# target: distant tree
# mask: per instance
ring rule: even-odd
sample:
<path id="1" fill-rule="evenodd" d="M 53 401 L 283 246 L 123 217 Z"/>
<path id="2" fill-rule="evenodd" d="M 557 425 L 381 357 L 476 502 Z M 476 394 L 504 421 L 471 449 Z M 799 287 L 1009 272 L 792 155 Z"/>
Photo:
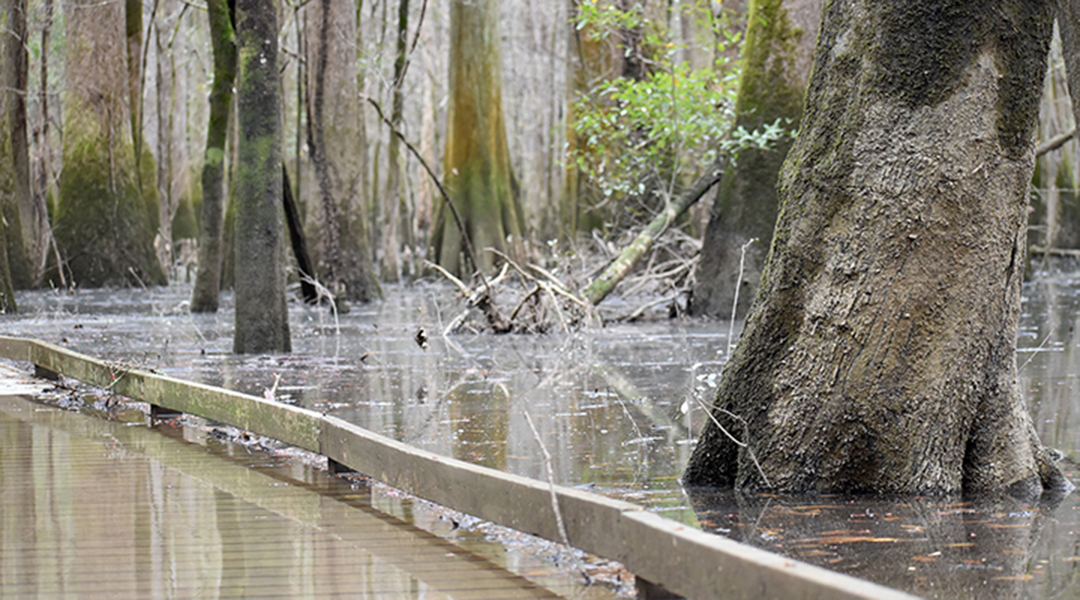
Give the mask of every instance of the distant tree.
<path id="1" fill-rule="evenodd" d="M 236 0 L 239 75 L 237 89 L 238 102 L 239 150 L 236 186 L 235 265 L 234 282 L 236 294 L 234 353 L 289 352 L 291 345 L 285 289 L 286 285 L 282 201 L 282 145 L 280 87 L 278 71 L 278 34 L 276 3 L 272 0 Z"/>
<path id="2" fill-rule="evenodd" d="M 19 288 L 30 287 L 34 282 L 34 266 L 38 252 L 36 226 L 37 222 L 30 179 L 26 99 L 28 91 L 28 51 L 27 0 L 7 0 L 3 5 L 0 27 L 2 31 L 3 63 L 0 72 L 3 86 L 0 92 L 0 174 L 0 205 L 7 229 L 5 245 L 10 279 L 9 284 Z"/>
<path id="3" fill-rule="evenodd" d="M 66 30 L 66 75 L 64 84 L 63 161 L 53 234 L 76 284 L 85 287 L 137 284 L 165 284 L 166 279 L 153 247 L 158 211 L 155 190 L 151 187 L 144 196 L 139 184 L 132 131 L 124 4 L 86 0 L 68 0 L 65 4 Z M 141 162 L 153 171 L 152 160 Z"/>
<path id="4" fill-rule="evenodd" d="M 2 31 L 3 62 L 1 70 L 4 87 L 0 92 L 0 175 L 0 204 L 3 208 L 4 218 L 0 219 L 0 313 L 15 313 L 17 309 L 9 258 L 11 254 L 9 239 L 21 240 L 21 232 L 14 227 L 19 223 L 20 212 L 19 207 L 20 195 L 30 196 L 25 120 L 25 102 L 23 102 L 21 116 L 22 125 L 20 133 L 18 104 L 21 90 L 27 89 L 17 87 L 19 64 L 22 60 L 22 75 L 25 82 L 25 53 L 17 48 L 22 47 L 26 31 L 26 0 L 4 2 L 0 15 Z M 20 152 L 18 137 L 22 135 L 22 147 Z M 17 243 L 14 250 L 18 252 L 23 244 Z M 19 174 L 23 166 L 27 169 L 25 174 Z M 20 161 L 19 152 L 24 156 Z"/>
<path id="5" fill-rule="evenodd" d="M 756 289 L 764 259 L 770 245 L 778 207 L 776 180 L 793 138 L 787 135 L 766 149 L 747 148 L 742 150 L 722 178 L 705 235 L 690 308 L 693 315 L 730 316 L 738 277 L 745 279 L 740 291 L 743 314 Z M 735 124 L 751 132 L 775 122 L 788 131 L 795 132 L 802 114 L 803 101 L 824 0 L 751 0 L 735 113 Z M 753 237 L 759 242 L 748 247 L 744 263 L 740 249 Z"/>
<path id="6" fill-rule="evenodd" d="M 391 132 L 387 148 L 388 161 L 386 190 L 381 202 L 382 278 L 387 281 L 396 282 L 400 277 L 400 267 L 398 257 L 401 247 L 399 232 L 401 220 L 401 209 L 404 198 L 402 182 L 403 162 L 399 137 Z M 392 98 L 391 123 L 393 128 L 400 129 L 403 116 L 404 96 L 402 89 L 406 68 L 408 32 L 409 0 L 399 0 L 394 69 L 391 93 Z"/>
<path id="7" fill-rule="evenodd" d="M 316 217 L 309 220 L 308 227 L 321 283 L 337 296 L 351 301 L 368 302 L 378 299 L 381 293 L 371 256 L 367 223 L 366 176 L 362 148 L 367 142 L 357 80 L 356 5 L 353 0 L 319 0 L 310 7 L 308 58 L 308 141 L 318 189 L 318 199 L 308 211 Z"/>
<path id="8" fill-rule="evenodd" d="M 237 67 L 235 21 L 235 15 L 227 0 L 208 0 L 208 11 L 214 62 L 214 79 L 209 98 L 210 112 L 202 171 L 202 227 L 200 232 L 198 267 L 191 305 L 192 312 L 216 312 L 218 308 L 221 280 L 225 184 L 226 147 Z"/>
<path id="9" fill-rule="evenodd" d="M 509 159 L 502 101 L 501 46 L 498 31 L 498 0 L 452 0 L 450 24 L 450 100 L 443 171 L 447 190 L 461 214 L 465 230 L 478 254 L 479 269 L 493 265 L 493 257 L 481 249 L 489 247 L 506 250 L 509 237 L 520 244 L 523 227 L 523 220 Z M 460 259 L 463 252 L 461 237 L 450 211 L 440 202 L 433 233 L 435 261 L 455 274 L 467 272 Z"/>
<path id="10" fill-rule="evenodd" d="M 723 485 L 790 492 L 945 493 L 1003 491 L 1030 496 L 1065 484 L 1049 450 L 1039 441 L 1016 381 L 1016 338 L 1021 299 L 1034 129 L 1053 21 L 1051 0 L 996 0 L 978 3 L 931 0 L 830 0 L 823 16 L 800 132 L 780 175 L 780 214 L 763 277 L 738 346 L 724 368 L 713 410 L 683 476 L 687 485 Z"/>

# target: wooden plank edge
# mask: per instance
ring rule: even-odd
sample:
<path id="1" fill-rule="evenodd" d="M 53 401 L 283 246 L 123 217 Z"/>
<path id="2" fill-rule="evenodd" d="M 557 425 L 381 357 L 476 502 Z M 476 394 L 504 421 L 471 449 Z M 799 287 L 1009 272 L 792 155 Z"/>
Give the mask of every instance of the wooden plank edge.
<path id="1" fill-rule="evenodd" d="M 764 598 L 778 598 L 796 600 L 843 600 L 847 599 L 912 600 L 917 597 L 904 592 L 796 560 L 679 523 L 648 511 L 624 514 L 624 527 L 617 533 L 624 547 L 620 553 L 608 557 L 619 561 L 637 576 L 687 598 L 706 598 L 717 597 L 752 600 Z"/>
<path id="2" fill-rule="evenodd" d="M 309 451 L 320 453 L 319 434 L 322 415 L 316 412 L 233 391 L 181 380 L 116 363 L 101 361 L 67 349 L 40 341 L 29 341 L 29 359 L 37 366 L 128 397 L 170 410 L 195 415 L 278 440 Z"/>

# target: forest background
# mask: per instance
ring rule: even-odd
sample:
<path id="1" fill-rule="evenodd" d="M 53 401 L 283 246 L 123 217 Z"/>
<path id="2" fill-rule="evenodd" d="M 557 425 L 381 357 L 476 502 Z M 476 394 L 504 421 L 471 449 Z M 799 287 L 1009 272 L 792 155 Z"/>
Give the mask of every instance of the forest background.
<path id="1" fill-rule="evenodd" d="M 475 156 L 469 146 L 482 146 L 486 172 L 502 170 L 508 184 L 494 184 L 497 207 L 460 205 L 479 242 L 552 269 L 570 286 L 581 289 L 645 226 L 716 166 L 718 156 L 730 157 L 729 172 L 746 147 L 782 155 L 799 116 L 762 118 L 767 109 L 750 105 L 753 36 L 768 55 L 763 68 L 798 62 L 791 42 L 813 27 L 785 19 L 795 1 L 632 0 L 286 0 L 277 3 L 283 162 L 320 278 L 341 298 L 363 301 L 378 295 L 378 283 L 417 279 L 432 260 L 461 275 L 465 259 L 428 168 L 452 190 Z M 0 195 L 8 276 L 15 288 L 158 284 L 193 275 L 203 211 L 202 179 L 215 63 L 206 4 L 184 0 L 107 1 L 5 0 Z M 1059 43 L 1055 43 L 1040 116 L 1039 137 L 1045 144 L 1032 182 L 1031 256 L 1072 255 L 1080 245 L 1075 137 Z M 661 297 L 674 313 L 725 314 L 735 281 L 724 281 L 723 302 L 693 310 L 694 291 L 719 269 L 700 267 L 706 226 L 721 206 L 710 193 L 673 224 L 665 240 L 637 270 L 647 274 L 623 288 Z M 349 281 L 328 248 L 342 243 L 325 223 L 358 222 L 361 259 L 370 263 L 371 283 Z M 224 152 L 226 197 L 233 203 L 237 121 L 233 116 Z M 477 122 L 455 123 L 450 108 L 475 92 Z M 741 211 L 762 215 L 770 228 L 776 211 L 748 192 Z M 223 286 L 231 287 L 229 213 L 226 209 Z M 751 187 L 770 190 L 776 181 L 759 173 Z M 111 192 L 98 204 L 84 202 L 98 188 Z M 104 180 L 89 174 L 94 161 L 104 165 Z M 5 288 L 3 309 L 14 310 L 14 295 Z M 752 297 L 755 274 L 750 268 L 744 298 Z M 769 235 L 743 230 L 739 243 Z M 768 247 L 767 238 L 756 245 L 759 263 Z M 482 265 L 496 263 L 495 254 L 482 252 Z M 337 194 L 335 213 L 324 198 Z M 482 219 L 499 215 L 498 226 Z M 100 251 L 107 259 L 86 259 Z"/>

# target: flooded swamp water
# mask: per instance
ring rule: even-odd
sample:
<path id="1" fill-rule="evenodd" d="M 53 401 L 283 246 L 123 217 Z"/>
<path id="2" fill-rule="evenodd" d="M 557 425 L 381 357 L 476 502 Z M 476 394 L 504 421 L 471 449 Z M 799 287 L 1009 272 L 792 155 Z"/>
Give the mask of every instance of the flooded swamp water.
<path id="1" fill-rule="evenodd" d="M 677 481 L 705 417 L 696 400 L 707 401 L 725 359 L 729 323 L 669 320 L 613 325 L 581 333 L 536 335 L 442 334 L 443 328 L 463 308 L 447 287 L 418 284 L 386 289 L 386 300 L 339 316 L 294 302 L 290 312 L 294 352 L 279 356 L 233 356 L 231 296 L 225 295 L 221 312 L 202 316 L 188 312 L 189 285 L 144 290 L 88 290 L 69 295 L 46 291 L 19 294 L 20 315 L 1 318 L 3 334 L 38 338 L 101 358 L 129 363 L 177 377 L 260 395 L 334 415 L 406 443 L 479 464 L 541 480 L 547 477 L 540 442 L 550 452 L 555 481 L 642 504 L 668 517 L 812 563 L 933 598 L 1047 598 L 1080 595 L 1080 502 L 1077 494 L 1029 505 L 1006 499 L 745 497 L 722 493 L 687 495 Z M 1026 287 L 1017 358 L 1021 383 L 1042 440 L 1068 455 L 1066 469 L 1076 482 L 1080 471 L 1071 459 L 1080 459 L 1080 336 L 1075 325 L 1080 311 L 1080 275 L 1041 273 Z M 539 441 L 528 425 L 528 417 L 537 425 Z"/>

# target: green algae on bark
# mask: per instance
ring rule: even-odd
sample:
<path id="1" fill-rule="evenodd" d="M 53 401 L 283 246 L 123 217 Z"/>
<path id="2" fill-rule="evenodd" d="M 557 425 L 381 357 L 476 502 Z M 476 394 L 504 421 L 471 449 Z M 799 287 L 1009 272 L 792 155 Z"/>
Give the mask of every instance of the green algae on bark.
<path id="1" fill-rule="evenodd" d="M 1050 31 L 1050 1 L 998 0 L 939 16 L 975 22 L 938 25 L 944 31 L 978 31 L 974 58 L 965 48 L 939 50 L 939 60 L 949 64 L 939 76 L 922 78 L 948 90 L 925 89 L 917 97 L 881 83 L 882 64 L 869 49 L 883 35 L 871 17 L 899 3 L 876 0 L 830 0 L 826 7 L 801 129 L 780 176 L 781 211 L 766 268 L 739 344 L 725 367 L 714 405 L 714 418 L 745 445 L 736 444 L 713 422 L 708 422 L 683 476 L 687 485 L 723 485 L 788 492 L 916 494 L 1003 491 L 1028 496 L 1067 485 L 1051 454 L 1038 439 L 1016 383 L 1015 355 L 1027 218 L 1027 191 L 1033 166 L 1032 143 L 1033 113 L 1000 114 L 1038 101 Z M 896 21 L 894 35 L 929 26 L 925 19 L 911 17 L 910 5 L 938 6 L 926 0 L 902 3 L 910 18 Z M 1031 26 L 1021 42 L 1006 34 L 1019 22 Z"/>

